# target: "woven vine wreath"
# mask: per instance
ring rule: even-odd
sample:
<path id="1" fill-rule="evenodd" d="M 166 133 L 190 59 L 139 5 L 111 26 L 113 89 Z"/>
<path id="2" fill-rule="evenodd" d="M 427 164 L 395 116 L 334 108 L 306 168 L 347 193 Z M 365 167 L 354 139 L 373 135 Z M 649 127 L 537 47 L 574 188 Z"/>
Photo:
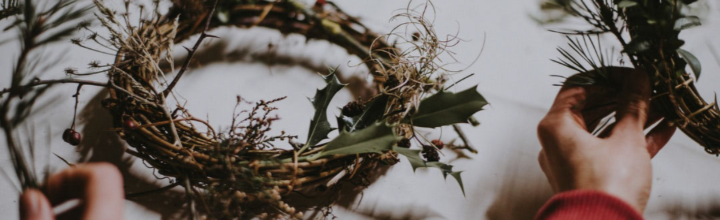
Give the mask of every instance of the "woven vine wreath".
<path id="1" fill-rule="evenodd" d="M 116 59 L 109 73 L 110 97 L 102 102 L 110 112 L 119 135 L 134 149 L 127 149 L 129 153 L 142 159 L 165 176 L 175 177 L 176 185 L 182 185 L 193 201 L 189 206 L 195 216 L 195 207 L 209 218 L 227 219 L 238 218 L 303 218 L 303 213 L 288 204 L 284 198 L 294 192 L 305 192 L 334 186 L 339 182 L 366 184 L 364 180 L 380 167 L 397 163 L 399 155 L 404 155 L 414 168 L 423 167 L 439 168 L 445 176 L 452 176 L 462 185 L 460 173 L 452 170 L 452 166 L 439 161 L 439 150 L 447 145 L 438 140 L 429 140 L 414 131 L 416 127 L 435 128 L 452 124 L 466 145 L 449 146 L 457 150 L 467 149 L 475 153 L 456 124 L 472 121 L 470 117 L 487 103 L 474 87 L 458 93 L 451 92 L 443 85 L 451 71 L 444 69 L 438 58 L 454 40 L 439 40 L 421 13 L 410 10 L 395 17 L 409 19 L 405 25 L 417 27 L 404 43 L 409 49 L 401 49 L 385 42 L 384 35 L 374 34 L 354 18 L 345 14 L 333 4 L 319 1 L 311 8 L 293 0 L 277 1 L 222 1 L 176 0 L 166 15 L 156 13 L 136 26 L 128 24 L 129 13 L 118 13 L 96 0 L 95 4 L 100 10 L 95 16 L 112 35 L 106 39 L 117 49 Z M 324 39 L 344 48 L 364 61 L 374 78 L 374 86 L 362 86 L 353 94 L 367 98 L 348 103 L 333 123 L 327 120 L 328 104 L 335 94 L 345 86 L 332 71 L 324 77 L 327 85 L 318 91 L 311 100 L 315 110 L 307 137 L 286 134 L 270 135 L 268 131 L 276 117 L 271 114 L 276 109 L 271 105 L 285 98 L 255 102 L 253 108 L 235 113 L 229 131 L 217 131 L 182 107 L 167 107 L 167 101 L 175 95 L 174 86 L 189 69 L 192 57 L 205 38 L 214 37 L 206 32 L 210 29 L 221 26 L 235 26 L 245 28 L 260 26 L 276 29 L 284 33 L 297 33 L 313 39 Z M 188 39 L 194 35 L 200 35 L 174 77 L 166 76 L 159 64 L 165 60 L 173 64 L 172 49 L 175 43 Z M 284 149 L 273 146 L 275 141 L 289 141 L 294 148 Z M 337 137 L 327 138 L 333 129 L 341 131 Z M 250 102 L 238 97 L 238 107 Z M 421 149 L 411 149 L 411 142 L 417 143 Z M 94 32 L 88 39 L 102 38 Z M 196 125 L 205 127 L 205 133 Z"/>
<path id="2" fill-rule="evenodd" d="M 607 80 L 606 66 L 621 66 L 625 63 L 646 71 L 652 82 L 652 108 L 661 111 L 666 124 L 679 127 L 685 134 L 704 147 L 707 153 L 720 155 L 720 110 L 716 99 L 711 103 L 706 102 L 700 95 L 695 86 L 695 82 L 700 78 L 702 68 L 700 62 L 692 53 L 681 48 L 686 42 L 678 38 L 682 30 L 701 25 L 700 18 L 688 13 L 687 8 L 699 0 L 663 0 L 655 1 L 633 0 L 552 0 L 542 6 L 545 10 L 562 10 L 573 17 L 580 18 L 592 27 L 588 30 L 570 31 L 558 31 L 568 36 L 570 49 L 558 48 L 563 56 L 555 62 L 581 73 L 569 78 L 565 83 L 580 85 L 597 85 L 609 87 L 618 87 Z M 610 35 L 617 39 L 622 48 L 619 64 L 614 63 L 615 54 L 602 47 L 601 35 Z"/>

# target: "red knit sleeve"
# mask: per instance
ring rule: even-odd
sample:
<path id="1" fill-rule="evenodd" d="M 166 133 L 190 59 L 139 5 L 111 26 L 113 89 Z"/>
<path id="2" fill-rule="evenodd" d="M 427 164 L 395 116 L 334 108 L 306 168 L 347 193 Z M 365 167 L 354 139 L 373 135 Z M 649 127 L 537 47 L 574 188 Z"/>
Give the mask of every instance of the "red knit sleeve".
<path id="1" fill-rule="evenodd" d="M 642 220 L 643 218 L 640 214 L 629 205 L 623 201 L 613 196 L 599 191 L 591 190 L 576 190 L 557 194 L 550 199 L 540 210 L 536 216 L 536 220 L 569 220 L 573 219 L 596 220 L 610 219 L 625 220 Z"/>

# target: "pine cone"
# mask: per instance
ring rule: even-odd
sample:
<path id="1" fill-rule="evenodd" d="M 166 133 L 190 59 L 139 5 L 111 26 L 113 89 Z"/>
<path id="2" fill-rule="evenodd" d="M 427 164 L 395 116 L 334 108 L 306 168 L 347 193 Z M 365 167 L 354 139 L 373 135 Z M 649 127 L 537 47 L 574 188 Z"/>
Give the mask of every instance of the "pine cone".
<path id="1" fill-rule="evenodd" d="M 349 117 L 353 117 L 362 114 L 365 108 L 365 104 L 360 100 L 358 100 L 349 103 L 342 108 L 342 114 Z"/>

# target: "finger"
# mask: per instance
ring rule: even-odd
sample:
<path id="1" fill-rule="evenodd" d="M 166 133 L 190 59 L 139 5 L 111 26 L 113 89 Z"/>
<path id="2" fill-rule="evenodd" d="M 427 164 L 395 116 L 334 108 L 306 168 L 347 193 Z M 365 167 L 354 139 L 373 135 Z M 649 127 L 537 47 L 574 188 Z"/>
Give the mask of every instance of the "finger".
<path id="1" fill-rule="evenodd" d="M 122 219 L 124 199 L 122 180 L 119 172 L 115 166 L 107 163 L 90 164 L 78 165 L 70 169 L 65 170 L 49 178 L 46 188 L 48 197 L 53 204 L 58 204 L 73 198 L 78 198 L 82 200 L 83 219 L 107 219 L 111 220 L 118 219 Z"/>
<path id="2" fill-rule="evenodd" d="M 34 189 L 28 189 L 21 195 L 19 200 L 20 206 L 20 218 L 23 220 L 51 220 L 55 219 L 53 214 L 52 209 L 48 200 L 43 193 L 38 190 Z"/>
<path id="3" fill-rule="evenodd" d="M 647 147 L 649 154 L 653 157 L 667 144 L 675 132 L 677 127 L 673 125 L 664 120 L 649 132 L 646 138 Z"/>
<path id="4" fill-rule="evenodd" d="M 538 155 L 538 161 L 540 165 L 541 169 L 546 176 L 553 192 L 558 192 L 554 176 L 552 172 L 549 167 L 549 161 L 546 154 L 544 150 L 541 150 L 539 154 Z"/>
<path id="5" fill-rule="evenodd" d="M 547 114 L 539 124 L 538 127 L 538 135 L 541 140 L 548 137 L 553 137 L 559 135 L 559 134 L 570 135 L 581 132 L 585 132 L 585 125 L 580 112 L 582 107 L 582 103 L 585 98 L 585 89 L 581 87 L 574 87 L 564 86 L 559 92 L 552 106 Z"/>
<path id="6" fill-rule="evenodd" d="M 586 89 L 587 96 L 586 103 L 583 109 L 582 114 L 589 133 L 595 130 L 602 120 L 604 118 L 611 114 L 615 109 L 617 105 L 617 91 L 616 89 L 603 86 L 587 86 Z"/>
<path id="7" fill-rule="evenodd" d="M 611 137 L 615 134 L 619 137 L 635 137 L 644 135 L 644 127 L 648 118 L 649 102 L 651 91 L 649 80 L 646 74 L 641 71 L 623 71 L 623 76 L 620 82 L 622 86 L 618 95 L 618 107 L 616 116 L 617 122 L 612 132 Z"/>
<path id="8" fill-rule="evenodd" d="M 584 119 L 587 126 L 587 131 L 592 132 L 596 130 L 598 126 L 602 125 L 603 120 L 616 110 L 616 103 L 608 103 L 607 105 L 590 108 L 586 107 L 582 114 Z"/>

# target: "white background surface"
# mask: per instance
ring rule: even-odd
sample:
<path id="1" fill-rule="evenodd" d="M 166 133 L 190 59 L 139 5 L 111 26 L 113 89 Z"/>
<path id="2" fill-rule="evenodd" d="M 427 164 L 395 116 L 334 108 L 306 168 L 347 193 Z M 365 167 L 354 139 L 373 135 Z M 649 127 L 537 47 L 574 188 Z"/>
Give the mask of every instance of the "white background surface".
<path id="1" fill-rule="evenodd" d="M 435 1 L 437 12 L 436 28 L 439 36 L 458 33 L 460 37 L 467 40 L 453 49 L 463 63 L 469 64 L 482 48 L 483 36 L 487 37 L 484 51 L 480 60 L 465 72 L 477 74 L 454 88 L 460 90 L 479 84 L 479 91 L 492 103 L 487 109 L 474 116 L 483 124 L 479 127 L 463 126 L 479 153 L 471 158 L 452 161 L 457 170 L 462 170 L 467 196 L 463 197 L 457 184 L 452 180 L 444 181 L 438 170 L 418 170 L 415 174 L 404 159 L 365 191 L 361 202 L 359 198 L 349 207 L 334 207 L 334 214 L 341 219 L 401 218 L 420 219 L 530 219 L 541 205 L 551 196 L 550 188 L 537 164 L 536 155 L 540 148 L 535 135 L 535 127 L 550 105 L 558 88 L 551 85 L 560 81 L 549 74 L 570 75 L 572 71 L 548 61 L 560 55 L 554 49 L 566 43 L 563 36 L 551 33 L 536 24 L 529 16 L 537 12 L 538 0 L 488 1 L 466 0 L 462 1 Z M 359 60 L 338 47 L 322 41 L 305 41 L 304 36 L 283 36 L 272 30 L 263 29 L 243 30 L 225 28 L 212 31 L 223 39 L 210 41 L 206 46 L 218 45 L 224 53 L 220 62 L 206 63 L 185 76 L 176 89 L 187 101 L 187 107 L 195 116 L 208 117 L 214 126 L 228 126 L 236 94 L 249 100 L 270 99 L 287 95 L 288 99 L 278 104 L 281 119 L 273 130 L 283 130 L 303 136 L 313 110 L 306 98 L 314 95 L 315 89 L 323 86 L 323 82 L 314 72 L 323 70 L 325 66 L 340 66 L 343 73 L 362 73 L 365 68 L 348 67 L 348 63 L 357 64 Z M 123 143 L 112 131 L 108 113 L 98 105 L 105 94 L 99 89 L 86 87 L 82 90 L 78 122 L 85 139 L 78 149 L 61 141 L 61 132 L 71 124 L 74 86 L 59 86 L 44 99 L 51 107 L 37 113 L 32 119 L 35 145 L 42 153 L 37 161 L 40 167 L 47 165 L 55 172 L 67 166 L 49 153 L 55 153 L 71 161 L 109 161 L 119 165 L 126 179 L 125 184 L 129 193 L 165 186 L 168 180 L 156 180 L 140 160 L 122 154 Z M 654 169 L 653 191 L 645 216 L 649 219 L 685 219 L 720 218 L 720 171 L 720 160 L 714 156 L 706 154 L 700 146 L 679 132 L 653 161 Z M 698 88 L 705 97 L 712 97 L 720 87 L 720 68 L 710 52 L 709 47 L 720 48 L 720 4 L 712 0 L 710 12 L 703 26 L 686 31 L 681 37 L 689 43 L 684 47 L 700 59 L 704 69 Z M 358 16 L 378 33 L 387 31 L 397 24 L 387 22 L 394 10 L 405 8 L 407 1 L 366 0 L 336 2 L 348 13 Z M 182 203 L 181 190 L 126 202 L 126 219 L 169 219 Z M 63 78 L 62 68 L 72 65 L 82 70 L 90 60 L 111 61 L 111 57 L 83 50 L 66 43 L 45 49 L 47 55 L 64 56 L 64 63 L 43 75 L 44 79 Z M 0 182 L 0 211 L 5 219 L 17 219 L 17 184 L 14 178 L 3 178 Z M 0 87 L 7 87 L 12 63 L 18 50 L 15 43 L 0 45 Z M 296 61 L 287 63 L 259 62 L 251 58 L 268 55 L 292 57 Z M 0 168 L 11 177 L 13 171 L 4 149 L 0 149 Z M 340 107 L 352 98 L 349 92 L 342 91 L 331 106 Z M 442 139 L 448 141 L 455 138 L 451 128 L 444 128 Z M 201 53 L 196 56 L 210 59 L 219 53 Z M 1 39 L 16 36 L 11 32 L 5 32 Z M 276 50 L 268 51 L 268 42 L 276 45 Z M 119 9 L 119 1 L 106 0 Z M 449 151 L 444 161 L 455 157 Z M 104 81 L 103 75 L 89 78 Z M 1 21 L 0 26 L 4 28 L 8 21 Z M 182 43 L 188 47 L 195 41 Z"/>

